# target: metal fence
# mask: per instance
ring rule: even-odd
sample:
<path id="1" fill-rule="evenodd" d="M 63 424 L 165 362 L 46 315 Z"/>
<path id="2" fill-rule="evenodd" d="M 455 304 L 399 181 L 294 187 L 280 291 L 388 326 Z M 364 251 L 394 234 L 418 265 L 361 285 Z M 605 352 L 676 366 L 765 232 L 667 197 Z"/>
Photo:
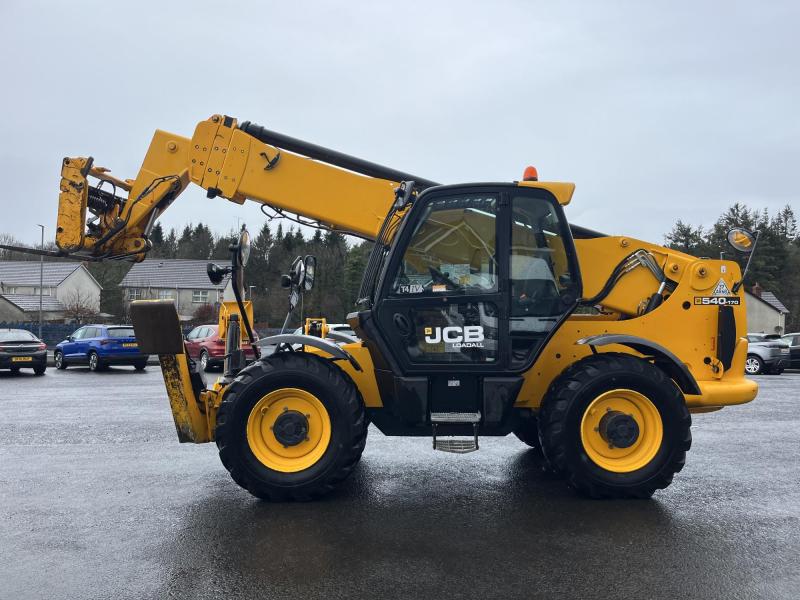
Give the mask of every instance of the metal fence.
<path id="1" fill-rule="evenodd" d="M 42 340 L 51 348 L 66 338 L 83 325 L 77 324 L 49 323 L 43 323 L 42 328 Z M 27 330 L 38 336 L 39 326 L 38 322 L 12 323 L 0 322 L 0 329 L 6 328 Z M 256 324 L 255 328 L 260 338 L 279 333 L 281 329 L 265 327 L 261 324 Z M 184 335 L 194 327 L 189 325 L 182 326 Z"/>

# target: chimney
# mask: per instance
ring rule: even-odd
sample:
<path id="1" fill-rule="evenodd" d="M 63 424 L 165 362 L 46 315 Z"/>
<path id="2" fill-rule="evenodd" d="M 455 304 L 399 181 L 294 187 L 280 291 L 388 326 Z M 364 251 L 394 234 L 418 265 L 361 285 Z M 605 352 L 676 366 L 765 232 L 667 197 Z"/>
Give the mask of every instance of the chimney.
<path id="1" fill-rule="evenodd" d="M 763 290 L 763 289 L 757 282 L 752 286 L 751 293 L 756 296 L 761 297 Z"/>

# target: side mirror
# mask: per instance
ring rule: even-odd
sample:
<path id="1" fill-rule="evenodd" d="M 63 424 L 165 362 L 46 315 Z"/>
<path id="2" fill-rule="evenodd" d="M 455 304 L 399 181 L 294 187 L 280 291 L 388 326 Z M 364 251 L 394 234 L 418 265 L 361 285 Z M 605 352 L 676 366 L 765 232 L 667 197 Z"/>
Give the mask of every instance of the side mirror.
<path id="1" fill-rule="evenodd" d="M 757 234 L 754 235 L 753 233 L 742 228 L 734 228 L 729 231 L 727 235 L 727 241 L 735 250 L 745 253 L 751 253 L 755 247 L 757 238 Z"/>
<path id="2" fill-rule="evenodd" d="M 280 283 L 281 287 L 286 289 L 291 288 L 292 284 L 292 280 L 290 276 L 285 274 L 281 275 L 281 279 Z"/>
<path id="3" fill-rule="evenodd" d="M 214 263 L 207 263 L 207 274 L 210 281 L 213 285 L 219 285 L 222 281 L 225 276 L 231 272 L 231 267 L 221 267 Z"/>
<path id="4" fill-rule="evenodd" d="M 74 337 L 73 335 L 69 335 L 67 338 L 68 343 L 69 342 L 73 342 L 75 338 Z"/>
<path id="5" fill-rule="evenodd" d="M 316 263 L 316 257 L 312 255 L 307 255 L 304 260 L 304 264 L 305 276 L 303 284 L 304 291 L 309 292 L 314 286 Z"/>
<path id="6" fill-rule="evenodd" d="M 251 251 L 251 242 L 249 233 L 245 227 L 243 226 L 239 237 L 237 249 L 237 259 L 240 265 L 244 267 L 247 265 Z"/>
<path id="7" fill-rule="evenodd" d="M 733 293 L 738 293 L 743 283 L 748 270 L 758 242 L 759 234 L 758 230 L 754 233 L 742 228 L 732 228 L 727 235 L 727 240 L 732 247 L 737 250 L 748 255 L 747 262 L 742 272 L 741 280 L 735 283 L 732 288 Z"/>
<path id="8" fill-rule="evenodd" d="M 291 279 L 291 283 L 294 285 L 301 286 L 303 285 L 305 270 L 305 265 L 302 257 L 297 256 L 294 260 L 291 266 L 289 275 Z"/>

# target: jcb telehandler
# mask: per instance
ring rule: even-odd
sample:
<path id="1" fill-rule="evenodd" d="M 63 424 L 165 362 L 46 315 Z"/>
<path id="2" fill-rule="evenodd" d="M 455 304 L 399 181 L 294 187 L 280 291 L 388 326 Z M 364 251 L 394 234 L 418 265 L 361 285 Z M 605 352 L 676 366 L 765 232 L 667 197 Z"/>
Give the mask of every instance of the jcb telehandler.
<path id="1" fill-rule="evenodd" d="M 170 300 L 133 302 L 132 318 L 143 353 L 158 354 L 180 442 L 216 442 L 222 462 L 238 484 L 265 500 L 308 499 L 327 493 L 350 474 L 364 450 L 369 422 L 388 436 L 432 436 L 434 449 L 460 453 L 478 449 L 480 436 L 514 435 L 543 453 L 550 466 L 580 492 L 593 497 L 646 497 L 667 486 L 682 468 L 691 442 L 690 415 L 752 401 L 758 386 L 743 376 L 747 347 L 742 273 L 736 261 L 701 259 L 625 236 L 608 236 L 566 223 L 564 210 L 575 190 L 572 183 L 538 181 L 533 168 L 518 182 L 444 185 L 288 137 L 221 114 L 199 123 L 191 139 L 157 130 L 136 179 L 117 179 L 85 157 L 63 160 L 56 241 L 59 255 L 88 260 L 144 260 L 153 223 L 191 182 L 238 205 L 249 199 L 336 230 L 374 240 L 356 309 L 347 319 L 358 337 L 326 336 L 324 321 L 316 319 L 305 335 L 285 334 L 257 342 L 277 349 L 244 368 L 239 335 L 251 340 L 251 307 L 241 301 L 242 271 L 249 250 L 246 233 L 234 249 L 232 267 L 209 266 L 211 278 L 233 271 L 238 303 L 222 312 L 228 347 L 225 374 L 207 388 L 186 355 L 176 312 Z M 756 240 L 750 232 L 734 229 L 728 239 L 742 252 L 752 251 Z M 294 286 L 312 285 L 312 271 L 297 263 L 291 279 Z"/>

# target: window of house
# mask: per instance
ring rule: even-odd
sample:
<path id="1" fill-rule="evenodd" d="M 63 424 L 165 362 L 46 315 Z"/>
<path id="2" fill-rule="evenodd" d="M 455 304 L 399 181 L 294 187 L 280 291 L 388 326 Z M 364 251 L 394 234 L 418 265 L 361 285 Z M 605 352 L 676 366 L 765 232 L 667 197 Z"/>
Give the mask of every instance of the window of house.
<path id="1" fill-rule="evenodd" d="M 3 293 L 12 294 L 16 294 L 17 292 L 17 288 L 15 287 L 5 287 L 5 292 Z"/>
<path id="2" fill-rule="evenodd" d="M 128 297 L 130 301 L 143 299 L 144 295 L 142 289 L 138 288 L 129 288 L 128 293 Z"/>
<path id="3" fill-rule="evenodd" d="M 162 289 L 158 291 L 158 299 L 161 300 L 167 300 L 174 299 L 174 294 L 173 290 L 167 289 Z"/>
<path id="4" fill-rule="evenodd" d="M 200 303 L 204 304 L 209 302 L 208 301 L 209 294 L 208 290 L 193 290 L 192 295 L 192 303 Z"/>
<path id="5" fill-rule="evenodd" d="M 34 295 L 40 295 L 40 289 L 42 290 L 41 293 L 42 296 L 50 296 L 51 292 L 50 288 L 46 287 L 44 288 L 34 287 Z"/>

